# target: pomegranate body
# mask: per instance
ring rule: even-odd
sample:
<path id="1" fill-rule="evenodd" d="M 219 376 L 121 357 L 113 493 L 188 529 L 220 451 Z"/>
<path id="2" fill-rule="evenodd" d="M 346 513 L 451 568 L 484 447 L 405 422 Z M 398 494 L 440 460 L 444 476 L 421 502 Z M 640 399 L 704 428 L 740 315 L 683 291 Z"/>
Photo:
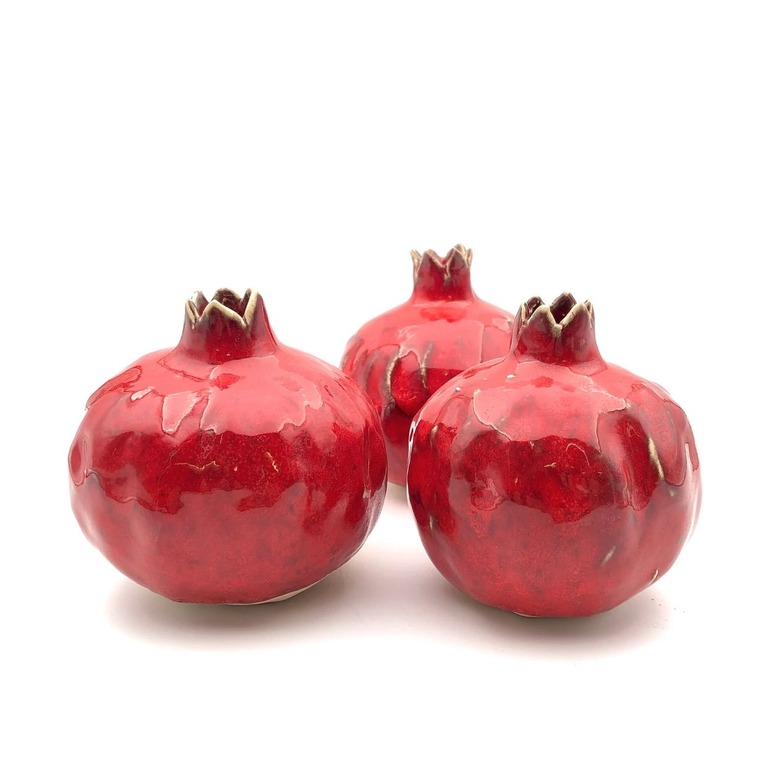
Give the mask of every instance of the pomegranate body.
<path id="1" fill-rule="evenodd" d="M 361 546 L 379 515 L 386 488 L 386 460 L 380 425 L 371 403 L 356 383 L 334 367 L 277 342 L 269 326 L 261 298 L 250 290 L 243 298 L 221 289 L 210 303 L 199 292 L 188 302 L 184 330 L 179 346 L 144 356 L 93 394 L 71 448 L 69 460 L 73 510 L 85 534 L 118 569 L 145 587 L 177 601 L 213 603 L 254 603 L 286 597 L 312 585 L 346 562 Z"/>
<path id="2" fill-rule="evenodd" d="M 443 259 L 429 249 L 422 255 L 413 251 L 414 271 L 414 289 L 409 301 L 369 321 L 350 340 L 342 360 L 342 369 L 365 389 L 379 413 L 386 441 L 390 481 L 403 486 L 406 481 L 410 425 L 415 415 L 432 394 L 448 380 L 473 365 L 505 354 L 510 342 L 512 315 L 480 299 L 473 292 L 470 280 L 471 251 L 458 244 Z"/>
<path id="3" fill-rule="evenodd" d="M 564 294 L 548 307 L 535 297 L 522 307 L 515 322 L 512 344 L 508 356 L 470 369 L 440 389 L 421 410 L 413 426 L 408 474 L 408 493 L 424 546 L 436 567 L 453 585 L 482 602 L 527 616 L 584 616 L 612 609 L 649 585 L 669 570 L 696 523 L 700 502 L 700 470 L 694 439 L 686 416 L 662 388 L 602 360 L 595 342 L 592 307 Z"/>

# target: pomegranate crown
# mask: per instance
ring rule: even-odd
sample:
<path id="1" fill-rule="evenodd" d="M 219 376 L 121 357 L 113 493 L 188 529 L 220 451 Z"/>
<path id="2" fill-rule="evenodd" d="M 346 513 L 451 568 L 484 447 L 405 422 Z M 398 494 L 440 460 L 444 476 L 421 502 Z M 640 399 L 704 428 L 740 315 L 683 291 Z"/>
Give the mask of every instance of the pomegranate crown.
<path id="1" fill-rule="evenodd" d="M 247 289 L 242 298 L 229 288 L 219 288 L 210 302 L 201 291 L 196 291 L 186 302 L 186 314 L 192 327 L 203 327 L 205 323 L 217 318 L 224 318 L 235 323 L 238 327 L 249 329 L 253 322 L 260 297 L 256 291 Z"/>
<path id="2" fill-rule="evenodd" d="M 522 305 L 515 320 L 512 349 L 519 355 L 527 355 L 544 362 L 571 365 L 580 363 L 603 364 L 595 339 L 595 319 L 591 301 L 577 302 L 571 293 L 565 292 L 548 305 L 537 295 Z"/>
<path id="3" fill-rule="evenodd" d="M 217 363 L 270 353 L 275 350 L 277 343 L 269 323 L 262 297 L 255 291 L 248 288 L 242 297 L 228 288 L 220 288 L 210 301 L 199 290 L 185 303 L 185 320 L 180 347 L 194 357 Z"/>
<path id="4" fill-rule="evenodd" d="M 472 259 L 472 250 L 458 243 L 443 258 L 429 248 L 421 254 L 415 250 L 410 251 L 414 266 L 414 286 L 413 299 L 423 302 L 432 301 L 444 301 L 469 300 L 473 298 L 470 277 L 470 270 Z"/>
<path id="5" fill-rule="evenodd" d="M 522 324 L 527 325 L 533 321 L 546 320 L 546 326 L 556 332 L 560 333 L 572 323 L 579 316 L 583 316 L 593 322 L 593 307 L 589 300 L 579 303 L 570 292 L 564 292 L 548 305 L 538 296 L 533 297 L 523 304 L 520 310 L 520 316 Z"/>
<path id="6" fill-rule="evenodd" d="M 443 258 L 431 249 L 427 249 L 421 254 L 415 250 L 411 250 L 411 255 L 414 265 L 415 280 L 419 279 L 420 271 L 426 261 L 442 271 L 445 279 L 449 279 L 455 267 L 462 265 L 470 269 L 473 254 L 471 249 L 467 248 L 461 244 L 456 244 Z"/>

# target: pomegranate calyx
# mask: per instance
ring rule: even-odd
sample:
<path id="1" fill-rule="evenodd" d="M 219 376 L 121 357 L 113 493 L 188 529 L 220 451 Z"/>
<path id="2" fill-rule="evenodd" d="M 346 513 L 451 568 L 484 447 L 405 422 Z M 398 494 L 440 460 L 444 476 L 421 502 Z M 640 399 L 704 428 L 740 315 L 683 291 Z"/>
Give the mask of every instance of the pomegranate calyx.
<path id="1" fill-rule="evenodd" d="M 278 345 L 269 323 L 262 297 L 255 291 L 248 288 L 242 297 L 228 288 L 219 288 L 210 301 L 199 290 L 185 304 L 185 322 L 179 348 L 191 356 L 216 365 L 230 360 L 273 353 Z"/>
<path id="2" fill-rule="evenodd" d="M 414 287 L 413 300 L 464 300 L 473 298 L 470 277 L 470 270 L 473 252 L 461 244 L 456 244 L 443 258 L 429 248 L 421 254 L 415 250 L 410 251 L 414 266 Z"/>
<path id="3" fill-rule="evenodd" d="M 426 261 L 441 269 L 445 279 L 451 278 L 452 266 L 461 263 L 470 268 L 472 260 L 473 254 L 472 250 L 467 248 L 461 244 L 456 244 L 444 257 L 440 257 L 436 252 L 431 249 L 427 249 L 421 254 L 415 250 L 411 250 L 411 254 L 414 264 L 415 281 L 419 276 L 421 268 Z"/>
<path id="4" fill-rule="evenodd" d="M 546 305 L 540 297 L 535 296 L 522 305 L 520 310 L 521 324 L 528 325 L 533 320 L 546 320 L 553 332 L 560 333 L 565 328 L 570 326 L 578 316 L 584 316 L 593 322 L 593 309 L 590 300 L 578 303 L 572 294 L 567 291 L 559 295 L 551 304 Z"/>
<path id="5" fill-rule="evenodd" d="M 572 293 L 564 292 L 548 305 L 538 296 L 533 297 L 521 306 L 515 321 L 512 349 L 519 356 L 527 356 L 548 363 L 558 363 L 562 365 L 589 364 L 596 370 L 604 366 L 595 339 L 595 319 L 591 301 L 577 302 Z"/>
<path id="6" fill-rule="evenodd" d="M 212 318 L 222 317 L 233 321 L 239 326 L 249 330 L 253 321 L 259 296 L 257 292 L 248 289 L 242 297 L 228 288 L 219 288 L 210 302 L 201 291 L 197 291 L 186 302 L 186 312 L 192 327 L 198 327 Z"/>

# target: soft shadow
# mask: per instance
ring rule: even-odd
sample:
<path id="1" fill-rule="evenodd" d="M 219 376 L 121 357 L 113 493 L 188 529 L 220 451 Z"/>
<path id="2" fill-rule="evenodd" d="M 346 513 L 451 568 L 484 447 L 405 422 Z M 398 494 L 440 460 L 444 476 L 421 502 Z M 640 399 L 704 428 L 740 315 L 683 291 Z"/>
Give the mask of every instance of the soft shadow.
<path id="1" fill-rule="evenodd" d="M 392 483 L 388 483 L 386 498 L 387 505 L 404 509 L 411 513 L 411 509 L 408 504 L 406 488 Z"/>
<path id="2" fill-rule="evenodd" d="M 261 644 L 326 632 L 332 622 L 334 607 L 350 588 L 348 581 L 350 577 L 347 567 L 342 567 L 309 589 L 284 601 L 254 605 L 214 605 L 179 603 L 156 594 L 123 577 L 106 603 L 106 612 L 111 623 L 124 632 L 156 644 L 168 642 L 199 646 Z"/>
<path id="3" fill-rule="evenodd" d="M 561 655 L 571 658 L 581 655 L 602 654 L 656 641 L 662 637 L 670 622 L 672 607 L 657 586 L 644 591 L 621 605 L 607 612 L 589 617 L 575 618 L 543 618 L 522 616 L 476 602 L 442 579 L 437 587 L 438 597 L 443 609 L 458 611 L 470 620 L 473 626 L 495 646 L 495 640 L 535 652 L 541 651 L 546 655 Z M 471 634 L 469 640 L 475 642 L 475 635 Z"/>
<path id="4" fill-rule="evenodd" d="M 535 618 L 525 617 L 481 604 L 468 597 L 449 584 L 435 569 L 422 551 L 384 547 L 373 556 L 366 555 L 353 563 L 350 586 L 359 589 L 359 594 L 349 600 L 350 609 L 361 621 L 351 627 L 356 637 L 368 629 L 371 634 L 394 638 L 401 635 L 489 652 L 510 652 L 522 655 L 575 658 L 587 655 L 603 655 L 654 642 L 662 637 L 671 619 L 671 605 L 656 585 L 609 612 L 587 618 Z"/>
<path id="5" fill-rule="evenodd" d="M 589 656 L 604 656 L 654 642 L 663 636 L 672 618 L 672 606 L 656 585 L 609 612 L 588 618 L 549 619 L 524 617 L 475 602 L 446 582 L 431 564 L 421 547 L 376 543 L 309 590 L 282 602 L 250 606 L 197 605 L 172 602 L 123 578 L 105 605 L 110 623 L 123 632 L 150 643 L 182 645 L 190 648 L 239 650 L 335 639 L 374 642 L 402 638 L 410 643 L 432 641 L 489 654 L 496 653 L 571 660 Z"/>

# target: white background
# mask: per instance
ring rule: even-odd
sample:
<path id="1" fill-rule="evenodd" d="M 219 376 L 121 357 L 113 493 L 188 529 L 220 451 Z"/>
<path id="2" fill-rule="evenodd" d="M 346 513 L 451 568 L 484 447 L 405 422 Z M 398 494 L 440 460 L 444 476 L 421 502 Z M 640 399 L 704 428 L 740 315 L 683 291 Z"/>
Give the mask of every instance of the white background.
<path id="1" fill-rule="evenodd" d="M 747 2 L 561 3 L 172 3 L 4 3 L 0 12 L 0 234 L 3 367 L 2 691 L 4 777 L 682 777 L 777 777 L 778 467 L 776 269 L 780 253 L 780 32 L 778 5 Z M 446 584 L 425 557 L 402 491 L 392 489 L 376 531 L 356 558 L 318 587 L 286 603 L 257 608 L 213 608 L 172 604 L 123 579 L 84 539 L 68 507 L 66 455 L 89 393 L 139 355 L 177 342 L 186 296 L 221 286 L 260 289 L 280 340 L 334 362 L 360 323 L 409 297 L 412 248 L 445 251 L 458 241 L 474 248 L 473 281 L 479 296 L 513 311 L 534 293 L 550 299 L 565 289 L 594 302 L 603 356 L 664 385 L 690 415 L 702 461 L 704 501 L 697 532 L 670 574 L 610 614 L 583 621 L 530 621 L 471 603 Z"/>

